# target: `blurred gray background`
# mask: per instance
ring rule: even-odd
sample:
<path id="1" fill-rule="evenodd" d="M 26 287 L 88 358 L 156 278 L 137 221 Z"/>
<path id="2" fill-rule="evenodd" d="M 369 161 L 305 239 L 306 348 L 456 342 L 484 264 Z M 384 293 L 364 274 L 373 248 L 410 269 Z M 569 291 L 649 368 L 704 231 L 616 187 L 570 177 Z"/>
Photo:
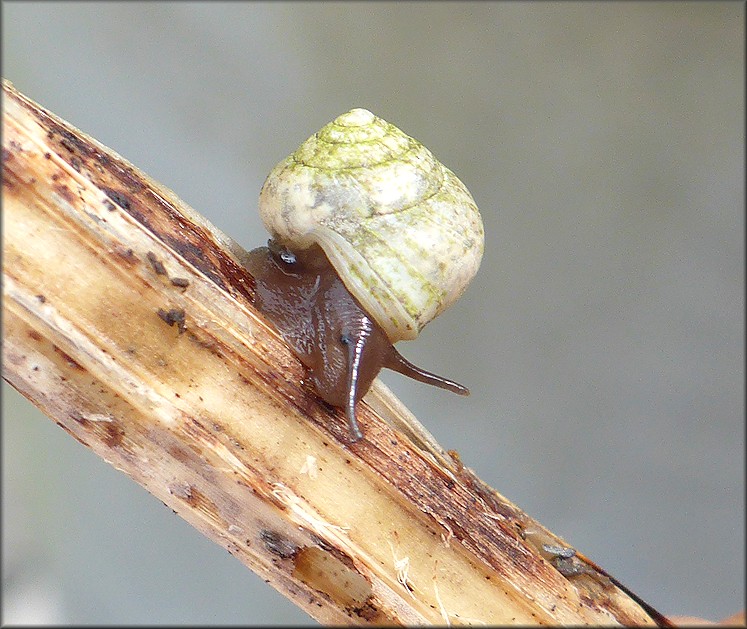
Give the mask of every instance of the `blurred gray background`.
<path id="1" fill-rule="evenodd" d="M 478 475 L 666 614 L 696 614 L 717 620 L 744 607 L 744 3 L 302 3 L 2 3 L 2 74 L 29 96 L 112 148 L 169 188 L 249 249 L 267 238 L 256 214 L 256 199 L 266 172 L 318 128 L 353 106 L 366 107 L 423 142 L 468 185 L 484 215 L 486 246 L 482 269 L 462 299 L 401 350 L 412 361 L 470 385 L 472 397 L 460 398 L 392 375 L 384 378 L 446 448 L 455 448 Z M 140 487 L 97 458 L 3 385 L 3 621 L 7 623 L 313 623 L 306 616 L 220 548 L 210 543 Z"/>

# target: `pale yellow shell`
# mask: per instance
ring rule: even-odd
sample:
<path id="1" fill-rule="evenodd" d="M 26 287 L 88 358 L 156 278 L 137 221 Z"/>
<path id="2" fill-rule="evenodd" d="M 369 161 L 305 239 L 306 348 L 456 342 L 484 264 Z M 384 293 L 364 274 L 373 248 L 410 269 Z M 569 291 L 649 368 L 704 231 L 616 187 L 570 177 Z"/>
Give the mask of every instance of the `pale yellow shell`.
<path id="1" fill-rule="evenodd" d="M 349 290 L 394 342 L 415 338 L 422 328 L 461 295 L 479 268 L 484 246 L 483 224 L 477 207 L 467 188 L 420 143 L 365 109 L 352 109 L 321 129 L 271 171 L 260 192 L 259 211 L 267 230 L 291 249 L 304 249 L 316 243 L 321 246 Z"/>

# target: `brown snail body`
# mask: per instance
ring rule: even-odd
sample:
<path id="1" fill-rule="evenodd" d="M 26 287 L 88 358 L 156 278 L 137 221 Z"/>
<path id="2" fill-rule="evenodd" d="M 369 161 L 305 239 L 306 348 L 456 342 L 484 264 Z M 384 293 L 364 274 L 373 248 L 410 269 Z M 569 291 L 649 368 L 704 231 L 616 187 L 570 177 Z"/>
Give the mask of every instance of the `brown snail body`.
<path id="1" fill-rule="evenodd" d="M 305 365 L 317 394 L 330 405 L 345 408 L 353 439 L 362 438 L 354 409 L 382 368 L 390 368 L 411 378 L 465 395 L 470 392 L 461 385 L 416 367 L 399 354 L 392 344 L 400 340 L 415 338 L 423 326 L 459 297 L 479 267 L 484 241 L 481 216 L 465 186 L 421 144 L 366 110 L 354 109 L 333 121 L 303 143 L 295 153 L 278 164 L 269 175 L 260 194 L 260 216 L 273 237 L 267 246 L 250 251 L 247 265 L 256 280 L 256 307 L 268 317 Z"/>
<path id="2" fill-rule="evenodd" d="M 346 287 L 319 247 L 313 247 L 296 254 L 271 240 L 268 245 L 249 252 L 247 267 L 256 280 L 255 307 L 267 316 L 309 370 L 310 379 L 318 395 L 327 403 L 345 409 L 351 432 L 355 440 L 363 437 L 356 419 L 355 407 L 382 368 L 388 368 L 420 381 L 464 395 L 470 393 L 466 387 L 421 369 L 406 360 L 395 348 L 384 331 L 363 309 Z"/>

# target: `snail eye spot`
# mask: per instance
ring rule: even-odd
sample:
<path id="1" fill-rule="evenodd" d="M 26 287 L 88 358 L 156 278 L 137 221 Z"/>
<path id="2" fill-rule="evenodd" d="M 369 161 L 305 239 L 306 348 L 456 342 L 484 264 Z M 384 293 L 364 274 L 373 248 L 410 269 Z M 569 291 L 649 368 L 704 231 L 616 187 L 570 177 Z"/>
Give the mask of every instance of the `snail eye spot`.
<path id="1" fill-rule="evenodd" d="M 283 263 L 290 265 L 295 264 L 297 260 L 295 254 L 289 251 L 285 250 L 280 252 L 280 258 Z"/>
<path id="2" fill-rule="evenodd" d="M 341 334 L 340 341 L 342 344 L 347 346 L 352 344 L 352 337 L 347 333 Z"/>
<path id="3" fill-rule="evenodd" d="M 277 241 L 273 239 L 269 239 L 267 243 L 268 248 L 271 254 L 276 260 L 279 259 L 283 264 L 292 265 L 296 263 L 297 259 L 295 254 Z"/>

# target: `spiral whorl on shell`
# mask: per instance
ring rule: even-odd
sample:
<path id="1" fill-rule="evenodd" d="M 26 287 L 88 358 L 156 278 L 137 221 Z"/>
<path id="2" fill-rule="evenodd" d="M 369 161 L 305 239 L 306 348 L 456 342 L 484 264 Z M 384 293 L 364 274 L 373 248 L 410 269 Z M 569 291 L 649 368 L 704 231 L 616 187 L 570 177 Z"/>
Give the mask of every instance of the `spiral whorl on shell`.
<path id="1" fill-rule="evenodd" d="M 350 292 L 395 342 L 415 338 L 424 325 L 452 303 L 463 293 L 480 265 L 484 240 L 482 220 L 472 197 L 462 182 L 420 143 L 365 109 L 352 109 L 321 129 L 271 171 L 260 193 L 259 213 L 268 231 L 291 250 L 305 249 L 314 244 L 320 245 Z"/>

